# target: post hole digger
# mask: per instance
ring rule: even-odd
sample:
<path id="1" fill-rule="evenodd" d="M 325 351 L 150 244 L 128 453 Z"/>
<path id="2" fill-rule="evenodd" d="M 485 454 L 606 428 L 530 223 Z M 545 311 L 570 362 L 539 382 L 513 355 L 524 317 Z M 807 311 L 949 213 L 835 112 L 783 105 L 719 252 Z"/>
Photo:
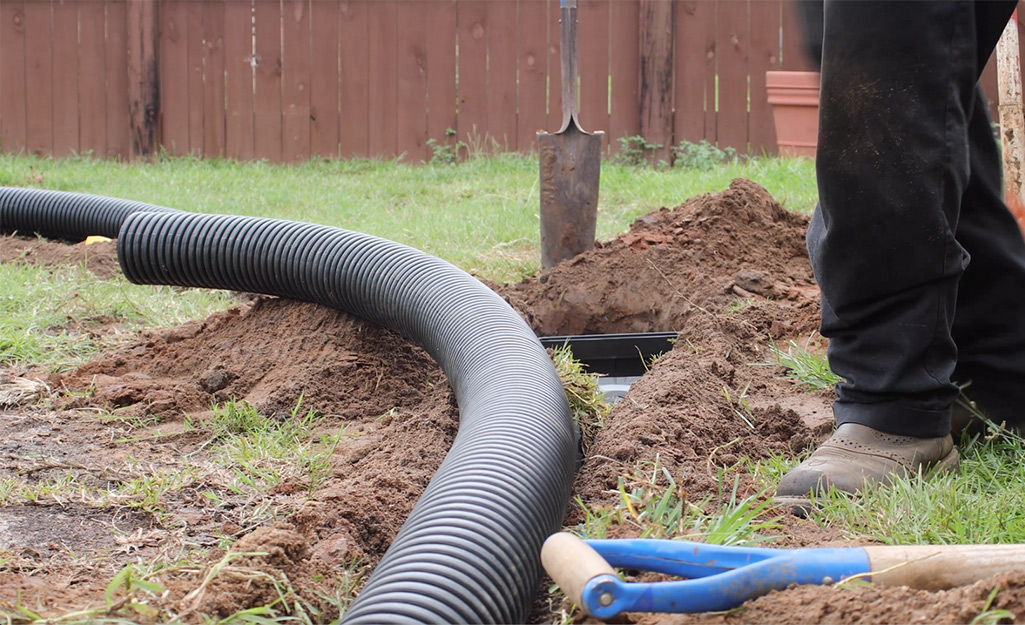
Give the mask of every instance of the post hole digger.
<path id="1" fill-rule="evenodd" d="M 625 612 L 677 613 L 719 611 L 738 607 L 742 602 L 794 584 L 829 584 L 856 577 L 884 586 L 905 586 L 927 590 L 938 590 L 972 583 L 1002 571 L 1025 570 L 1025 545 L 933 545 L 782 549 L 772 548 L 727 547 L 667 539 L 614 539 L 585 541 L 562 531 L 547 538 L 540 554 L 544 568 L 571 600 L 592 616 L 606 620 Z M 624 582 L 612 567 L 661 573 L 687 579 L 661 582 Z"/>

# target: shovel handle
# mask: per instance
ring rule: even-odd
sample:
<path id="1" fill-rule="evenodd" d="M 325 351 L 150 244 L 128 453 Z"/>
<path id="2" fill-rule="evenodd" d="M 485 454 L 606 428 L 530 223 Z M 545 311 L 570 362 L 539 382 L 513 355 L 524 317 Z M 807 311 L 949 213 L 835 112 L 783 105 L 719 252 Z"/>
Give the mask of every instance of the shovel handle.
<path id="1" fill-rule="evenodd" d="M 544 569 L 571 601 L 581 606 L 583 605 L 582 595 L 584 587 L 592 580 L 608 575 L 619 580 L 615 571 L 597 551 L 576 536 L 567 532 L 560 532 L 550 536 L 543 544 L 541 552 L 541 559 Z"/>
<path id="2" fill-rule="evenodd" d="M 923 545 L 901 546 L 875 546 L 863 547 L 869 559 L 872 582 L 879 585 L 904 586 L 926 590 L 940 590 L 970 584 L 998 573 L 1025 569 L 1025 544 L 980 544 L 976 545 Z"/>
<path id="3" fill-rule="evenodd" d="M 569 126 L 571 120 L 575 121 L 578 113 L 576 92 L 578 79 L 577 50 L 577 33 L 576 0 L 561 0 L 560 5 L 560 55 L 562 79 L 562 97 L 563 123 L 559 133 L 564 132 Z"/>

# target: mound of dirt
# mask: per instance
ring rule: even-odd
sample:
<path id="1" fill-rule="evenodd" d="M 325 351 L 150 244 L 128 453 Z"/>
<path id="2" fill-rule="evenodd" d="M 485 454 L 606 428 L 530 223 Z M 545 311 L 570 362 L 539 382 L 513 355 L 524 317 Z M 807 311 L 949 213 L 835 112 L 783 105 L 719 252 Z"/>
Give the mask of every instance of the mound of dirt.
<path id="1" fill-rule="evenodd" d="M 89 243 L 82 242 L 71 245 L 36 238 L 4 237 L 0 236 L 0 263 L 19 262 L 48 267 L 72 265 L 83 265 L 91 272 L 103 279 L 108 279 L 121 273 L 116 254 L 116 242 L 108 241 Z"/>
<path id="2" fill-rule="evenodd" d="M 740 301 L 784 301 L 785 311 L 771 330 L 778 335 L 805 335 L 817 328 L 817 292 L 803 240 L 808 218 L 785 211 L 762 187 L 746 179 L 736 179 L 725 192 L 696 197 L 673 209 L 664 208 L 637 219 L 625 234 L 511 287 L 496 287 L 541 336 L 664 331 L 681 331 L 694 313 L 704 311 L 714 316 L 724 315 L 729 306 Z"/>
<path id="3" fill-rule="evenodd" d="M 244 400 L 279 420 L 291 418 L 297 402 L 324 415 L 321 431 L 346 431 L 332 455 L 330 476 L 308 493 L 300 482 L 286 479 L 272 490 L 265 503 L 279 511 L 276 524 L 247 525 L 242 516 L 197 496 L 163 501 L 166 517 L 185 523 L 185 541 L 209 545 L 220 535 L 239 539 L 228 553 L 213 549 L 205 566 L 167 581 L 166 607 L 189 621 L 201 614 L 222 618 L 272 599 L 285 582 L 310 601 L 338 564 L 359 561 L 371 567 L 379 560 L 448 450 L 459 424 L 452 391 L 439 368 L 422 349 L 388 330 L 321 306 L 260 296 L 205 319 L 168 330 L 143 332 L 135 341 L 71 372 L 48 377 L 49 388 L 66 390 L 53 416 L 0 425 L 0 471 L 21 471 L 27 432 L 62 427 L 61 443 L 31 449 L 62 457 L 66 466 L 87 465 L 89 456 L 141 455 L 161 467 L 182 454 L 202 456 L 210 440 L 187 429 L 183 412 L 198 422 L 209 416 L 211 404 L 231 398 Z M 513 306 L 539 335 L 678 331 L 673 350 L 657 359 L 614 408 L 590 448 L 575 485 L 575 495 L 591 506 L 615 503 L 617 482 L 664 467 L 690 502 L 713 509 L 723 504 L 736 484 L 737 497 L 767 497 L 738 464 L 741 459 L 796 452 L 827 434 L 831 421 L 831 392 L 807 392 L 782 379 L 768 347 L 814 341 L 819 319 L 818 293 L 803 244 L 807 218 L 787 212 L 753 181 L 737 179 L 725 191 L 696 197 L 672 209 L 663 208 L 636 220 L 628 232 L 550 270 L 511 285 L 489 285 Z M 626 622 L 784 623 L 789 622 L 964 622 L 980 612 L 995 583 L 1003 589 L 992 607 L 1022 612 L 1025 580 L 1020 574 L 940 593 L 894 589 L 799 587 L 762 597 L 727 615 L 631 615 Z M 67 264 L 88 257 L 89 266 L 116 266 L 113 245 L 86 246 L 0 238 L 0 261 Z M 37 579 L 60 580 L 63 573 L 37 563 L 32 576 L 0 570 L 0 597 L 20 595 L 39 605 L 52 605 L 55 599 Z M 115 444 L 113 425 L 85 423 L 76 416 L 81 408 L 102 408 L 122 419 L 155 419 L 158 438 Z M 776 546 L 839 546 L 845 537 L 811 521 L 785 517 Z M 64 607 L 103 599 L 103 584 L 79 582 L 73 595 L 68 584 L 59 585 Z M 551 622 L 556 617 L 540 607 L 532 621 Z M 580 522 L 580 510 L 571 505 L 566 523 Z M 143 544 L 137 553 L 152 556 L 157 550 Z M 150 526 L 133 516 L 138 531 Z"/>

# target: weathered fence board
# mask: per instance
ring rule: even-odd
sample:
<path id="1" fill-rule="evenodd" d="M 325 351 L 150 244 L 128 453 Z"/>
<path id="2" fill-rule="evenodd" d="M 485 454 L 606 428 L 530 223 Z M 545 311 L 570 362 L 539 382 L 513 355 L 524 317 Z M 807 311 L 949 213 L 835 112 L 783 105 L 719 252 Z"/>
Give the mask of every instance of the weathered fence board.
<path id="1" fill-rule="evenodd" d="M 29 1 L 24 3 L 24 17 L 25 25 L 24 40 L 26 63 L 25 83 L 26 111 L 26 152 L 37 154 L 49 154 L 53 152 L 53 119 L 52 52 L 51 7 L 49 2 L 37 2 Z"/>
<path id="2" fill-rule="evenodd" d="M 89 153 L 98 157 L 105 157 L 107 153 L 106 120 L 106 5 L 100 0 L 85 0 L 79 3 L 79 33 L 81 49 L 84 53 L 79 56 L 78 91 L 78 110 L 76 114 L 80 120 L 77 150 L 82 153 Z"/>
<path id="3" fill-rule="evenodd" d="M 283 49 L 282 64 L 283 68 L 282 85 L 283 160 L 287 162 L 297 162 L 309 159 L 311 138 L 310 129 L 310 91 L 312 64 L 310 45 L 311 35 L 310 14 L 310 0 L 284 0 L 283 5 Z"/>
<path id="4" fill-rule="evenodd" d="M 428 3 L 427 29 L 428 35 L 426 46 L 427 54 L 427 123 L 426 134 L 428 141 L 433 140 L 439 145 L 454 145 L 455 139 L 447 135 L 449 130 L 454 130 L 457 124 L 456 107 L 457 94 L 456 89 L 456 22 L 452 17 L 455 13 L 455 0 L 440 0 Z"/>
<path id="5" fill-rule="evenodd" d="M 14 151 L 23 150 L 26 144 L 26 108 L 25 94 L 26 90 L 24 36 L 25 30 L 23 1 L 7 1 L 0 8 L 2 19 L 0 26 L 0 92 L 0 146 L 6 151 Z"/>
<path id="6" fill-rule="evenodd" d="M 490 150 L 535 151 L 537 131 L 556 132 L 562 122 L 559 0 L 67 0 L 0 0 L 0 150 L 63 156 L 80 153 L 121 158 L 150 155 L 161 148 L 172 154 L 295 162 L 314 157 L 401 157 L 413 163 L 432 158 L 431 145 Z M 654 158 L 667 159 L 679 143 L 707 141 L 742 153 L 773 154 L 777 146 L 763 78 L 769 69 L 810 69 L 789 0 L 578 0 L 579 111 L 584 130 L 606 132 L 606 149 L 617 152 L 622 138 L 641 136 L 650 144 L 663 145 Z M 996 79 L 992 60 L 981 81 L 993 100 Z"/>
<path id="7" fill-rule="evenodd" d="M 225 83 L 225 156 L 232 159 L 245 160 L 253 159 L 255 155 L 253 123 L 253 90 L 252 9 L 251 2 L 229 1 L 225 3 L 224 60 L 226 78 Z"/>
<path id="8" fill-rule="evenodd" d="M 224 155 L 226 149 L 225 66 L 225 3 L 221 0 L 206 0 L 202 3 L 203 11 L 203 36 L 202 45 L 204 74 L 202 108 L 203 121 L 202 154 L 214 156 Z"/>
<path id="9" fill-rule="evenodd" d="M 67 156 L 79 150 L 79 66 L 78 43 L 79 7 L 77 3 L 64 0 L 53 5 L 52 22 L 52 56 L 54 61 L 52 77 L 53 85 L 53 107 L 52 114 L 53 138 L 52 155 L 59 157 Z"/>
<path id="10" fill-rule="evenodd" d="M 637 136 L 639 129 L 638 69 L 639 65 L 639 14 L 634 3 L 624 2 L 611 2 L 610 7 L 610 77 L 609 81 L 610 97 L 609 123 L 607 129 L 606 143 L 614 149 L 618 149 L 618 138 Z"/>
<path id="11" fill-rule="evenodd" d="M 254 150 L 257 157 L 277 162 L 282 160 L 282 63 L 280 30 L 281 8 L 279 0 L 254 0 L 255 52 L 254 111 Z"/>
<path id="12" fill-rule="evenodd" d="M 310 153 L 314 156 L 329 158 L 338 156 L 339 150 L 339 9 L 337 3 L 313 1 L 310 7 L 311 39 L 311 70 L 309 90 L 310 94 Z"/>
<path id="13" fill-rule="evenodd" d="M 184 155 L 189 153 L 189 111 L 191 103 L 190 92 L 187 35 L 189 26 L 187 18 L 188 1 L 180 0 L 161 0 L 159 33 L 160 83 L 161 141 L 168 153 L 175 155 Z"/>

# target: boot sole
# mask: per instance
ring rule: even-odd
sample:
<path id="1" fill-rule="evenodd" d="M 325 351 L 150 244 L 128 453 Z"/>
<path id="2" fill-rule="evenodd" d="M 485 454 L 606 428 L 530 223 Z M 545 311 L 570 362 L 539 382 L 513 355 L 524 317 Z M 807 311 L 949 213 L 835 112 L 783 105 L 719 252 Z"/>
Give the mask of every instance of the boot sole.
<path id="1" fill-rule="evenodd" d="M 772 499 L 773 504 L 780 507 L 789 508 L 792 514 L 804 519 L 816 505 L 810 496 L 777 496 Z M 928 474 L 940 472 L 946 473 L 958 470 L 960 462 L 958 450 L 955 445 L 948 454 L 927 469 Z"/>

